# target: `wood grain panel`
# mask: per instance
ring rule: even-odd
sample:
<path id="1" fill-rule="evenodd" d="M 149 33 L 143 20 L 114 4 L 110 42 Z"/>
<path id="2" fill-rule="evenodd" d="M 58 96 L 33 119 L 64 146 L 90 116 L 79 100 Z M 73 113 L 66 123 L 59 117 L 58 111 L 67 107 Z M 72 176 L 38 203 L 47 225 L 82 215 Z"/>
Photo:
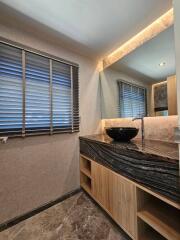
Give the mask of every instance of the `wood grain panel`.
<path id="1" fill-rule="evenodd" d="M 121 202 L 122 194 L 122 187 L 121 180 L 118 175 L 114 173 L 114 174 L 112 173 L 110 178 L 109 181 L 110 186 L 109 189 L 109 193 L 111 197 L 110 198 L 111 202 L 110 207 L 110 211 L 113 217 L 117 223 L 121 226 L 122 224 L 122 210 L 121 212 L 122 206 L 122 200 Z"/>
<path id="2" fill-rule="evenodd" d="M 136 207 L 135 188 L 135 186 L 126 181 L 121 178 L 120 179 L 122 186 L 121 191 L 122 189 L 121 196 L 122 222 L 122 226 L 133 236 L 135 236 L 136 228 L 136 211 L 135 213 Z"/>
<path id="3" fill-rule="evenodd" d="M 113 219 L 131 236 L 136 236 L 136 205 L 135 190 L 135 186 L 131 183 L 123 178 L 119 175 L 107 168 L 92 161 L 92 193 L 94 198 L 103 205 L 106 211 L 110 213 Z"/>
<path id="4" fill-rule="evenodd" d="M 167 78 L 167 84 L 168 100 L 168 113 L 169 117 L 171 115 L 177 115 L 177 91 L 176 80 L 176 76 L 174 75 L 175 76 L 171 76 Z"/>
<path id="5" fill-rule="evenodd" d="M 94 162 L 92 162 L 92 193 L 95 198 L 108 210 L 109 210 L 109 194 L 108 174 L 108 169 Z"/>

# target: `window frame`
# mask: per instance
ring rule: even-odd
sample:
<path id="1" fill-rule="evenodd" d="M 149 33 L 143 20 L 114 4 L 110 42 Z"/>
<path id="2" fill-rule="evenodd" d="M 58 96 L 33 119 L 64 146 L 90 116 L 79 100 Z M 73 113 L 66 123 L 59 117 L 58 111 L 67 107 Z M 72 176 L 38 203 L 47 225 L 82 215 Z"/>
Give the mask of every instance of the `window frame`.
<path id="1" fill-rule="evenodd" d="M 119 103 L 118 101 L 119 105 L 118 103 L 119 109 L 119 117 L 124 118 L 130 118 L 128 117 L 126 117 L 122 116 L 121 110 L 121 106 L 120 99 L 121 99 L 120 92 L 120 84 L 126 84 L 130 86 L 131 88 L 134 87 L 139 88 L 137 89 L 142 89 L 144 91 L 144 95 L 145 103 L 144 101 L 145 112 L 145 116 L 143 116 L 144 117 L 148 116 L 147 115 L 147 88 L 142 86 L 135 83 L 133 83 L 123 80 L 119 79 L 117 80 L 118 88 L 118 95 Z M 134 117 L 134 116 L 129 117 L 132 118 Z M 138 117 L 142 117 L 142 116 L 136 116 Z"/>
<path id="2" fill-rule="evenodd" d="M 22 137 L 34 135 L 50 135 L 58 133 L 70 133 L 79 132 L 80 123 L 79 110 L 79 64 L 60 58 L 33 48 L 24 45 L 4 38 L 0 36 L 0 43 L 13 47 L 17 49 L 21 50 L 22 56 L 22 99 L 22 128 L 20 132 L 16 134 L 10 133 L 12 129 L 7 130 L 0 134 L 0 136 L 17 137 Z M 50 108 L 50 131 L 41 132 L 39 126 L 39 131 L 37 131 L 33 133 L 27 133 L 25 132 L 26 126 L 25 127 L 26 109 L 26 98 L 25 100 L 26 94 L 26 69 L 25 54 L 27 53 L 31 53 L 45 58 L 48 59 L 49 63 L 49 73 L 50 77 L 49 82 L 49 86 Z M 53 61 L 61 63 L 69 66 L 71 74 L 70 78 L 71 84 L 71 117 L 72 115 L 71 124 L 71 130 L 67 129 L 63 130 L 65 131 L 59 130 L 53 131 L 53 106 L 52 96 L 53 92 L 52 85 L 52 63 Z M 75 85 L 73 82 L 74 78 L 76 81 Z M 73 75 L 77 75 L 75 79 Z M 77 70 L 76 74 L 73 72 Z M 74 99 L 75 101 L 77 103 L 74 103 Z M 9 130 L 9 133 L 7 133 L 8 131 Z"/>

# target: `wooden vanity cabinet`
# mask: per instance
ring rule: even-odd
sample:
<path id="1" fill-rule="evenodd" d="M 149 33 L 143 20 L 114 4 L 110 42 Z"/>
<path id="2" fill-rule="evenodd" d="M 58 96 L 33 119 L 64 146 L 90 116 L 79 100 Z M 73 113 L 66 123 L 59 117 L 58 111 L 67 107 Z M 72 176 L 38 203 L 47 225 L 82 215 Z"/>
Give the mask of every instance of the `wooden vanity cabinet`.
<path id="1" fill-rule="evenodd" d="M 97 163 L 92 161 L 91 169 L 92 169 L 91 175 L 92 177 L 92 195 L 95 199 L 111 216 L 132 238 L 135 238 L 136 221 L 135 192 L 135 186 L 130 182 L 124 178 L 107 168 Z"/>
<path id="2" fill-rule="evenodd" d="M 81 186 L 112 218 L 133 240 L 180 240 L 180 205 L 170 200 L 159 194 L 148 189 L 109 169 L 89 158 L 82 155 L 80 157 L 80 178 Z"/>

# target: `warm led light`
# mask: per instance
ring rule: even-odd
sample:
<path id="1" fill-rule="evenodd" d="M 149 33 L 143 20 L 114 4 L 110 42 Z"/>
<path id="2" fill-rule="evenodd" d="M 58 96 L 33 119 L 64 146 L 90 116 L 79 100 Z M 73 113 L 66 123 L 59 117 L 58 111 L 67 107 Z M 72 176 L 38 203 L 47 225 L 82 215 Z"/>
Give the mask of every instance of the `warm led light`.
<path id="1" fill-rule="evenodd" d="M 100 60 L 97 65 L 97 71 L 101 72 L 102 70 L 103 72 L 103 62 L 104 61 Z"/>
<path id="2" fill-rule="evenodd" d="M 160 68 L 161 67 L 163 67 L 167 64 L 164 62 L 163 62 L 159 63 Z"/>
<path id="3" fill-rule="evenodd" d="M 174 22 L 173 8 L 172 8 L 144 29 L 136 35 L 122 45 L 106 57 L 103 60 L 103 67 L 105 68 L 111 65 L 134 50 L 138 47 L 140 46 L 160 33 L 172 25 Z"/>

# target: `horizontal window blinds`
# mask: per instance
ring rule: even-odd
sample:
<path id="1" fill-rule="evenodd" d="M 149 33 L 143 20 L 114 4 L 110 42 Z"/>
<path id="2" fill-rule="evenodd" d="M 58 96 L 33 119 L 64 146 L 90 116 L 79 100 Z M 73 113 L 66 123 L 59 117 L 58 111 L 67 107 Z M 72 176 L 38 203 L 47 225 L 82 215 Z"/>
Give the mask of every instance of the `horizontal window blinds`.
<path id="1" fill-rule="evenodd" d="M 72 104 L 71 77 L 71 66 L 65 65 L 67 64 L 62 64 L 55 61 L 53 61 L 52 64 L 52 82 L 53 102 L 53 131 L 62 131 L 71 130 L 72 128 L 72 113 L 73 109 L 72 108 Z"/>
<path id="2" fill-rule="evenodd" d="M 119 113 L 120 117 L 125 117 L 123 118 L 130 117 L 142 117 L 146 116 L 146 89 L 138 86 L 120 81 L 118 81 L 119 89 Z"/>
<path id="3" fill-rule="evenodd" d="M 72 132 L 79 131 L 79 95 L 78 74 L 79 68 L 76 66 L 52 59 L 27 51 L 1 43 L 0 48 L 0 129 L 0 135 L 29 135 L 41 133 L 45 133 Z"/>
<path id="4" fill-rule="evenodd" d="M 22 54 L 21 50 L 0 43 L 0 135 L 7 135 L 11 134 L 15 135 L 21 133 L 22 129 L 22 72 Z"/>
<path id="5" fill-rule="evenodd" d="M 50 80 L 49 63 L 49 59 L 30 53 L 26 53 L 25 61 L 26 71 L 25 69 L 26 74 L 25 101 L 26 105 L 25 106 L 25 132 L 28 133 L 38 131 L 50 131 L 50 93 L 49 95 L 50 89 Z"/>

